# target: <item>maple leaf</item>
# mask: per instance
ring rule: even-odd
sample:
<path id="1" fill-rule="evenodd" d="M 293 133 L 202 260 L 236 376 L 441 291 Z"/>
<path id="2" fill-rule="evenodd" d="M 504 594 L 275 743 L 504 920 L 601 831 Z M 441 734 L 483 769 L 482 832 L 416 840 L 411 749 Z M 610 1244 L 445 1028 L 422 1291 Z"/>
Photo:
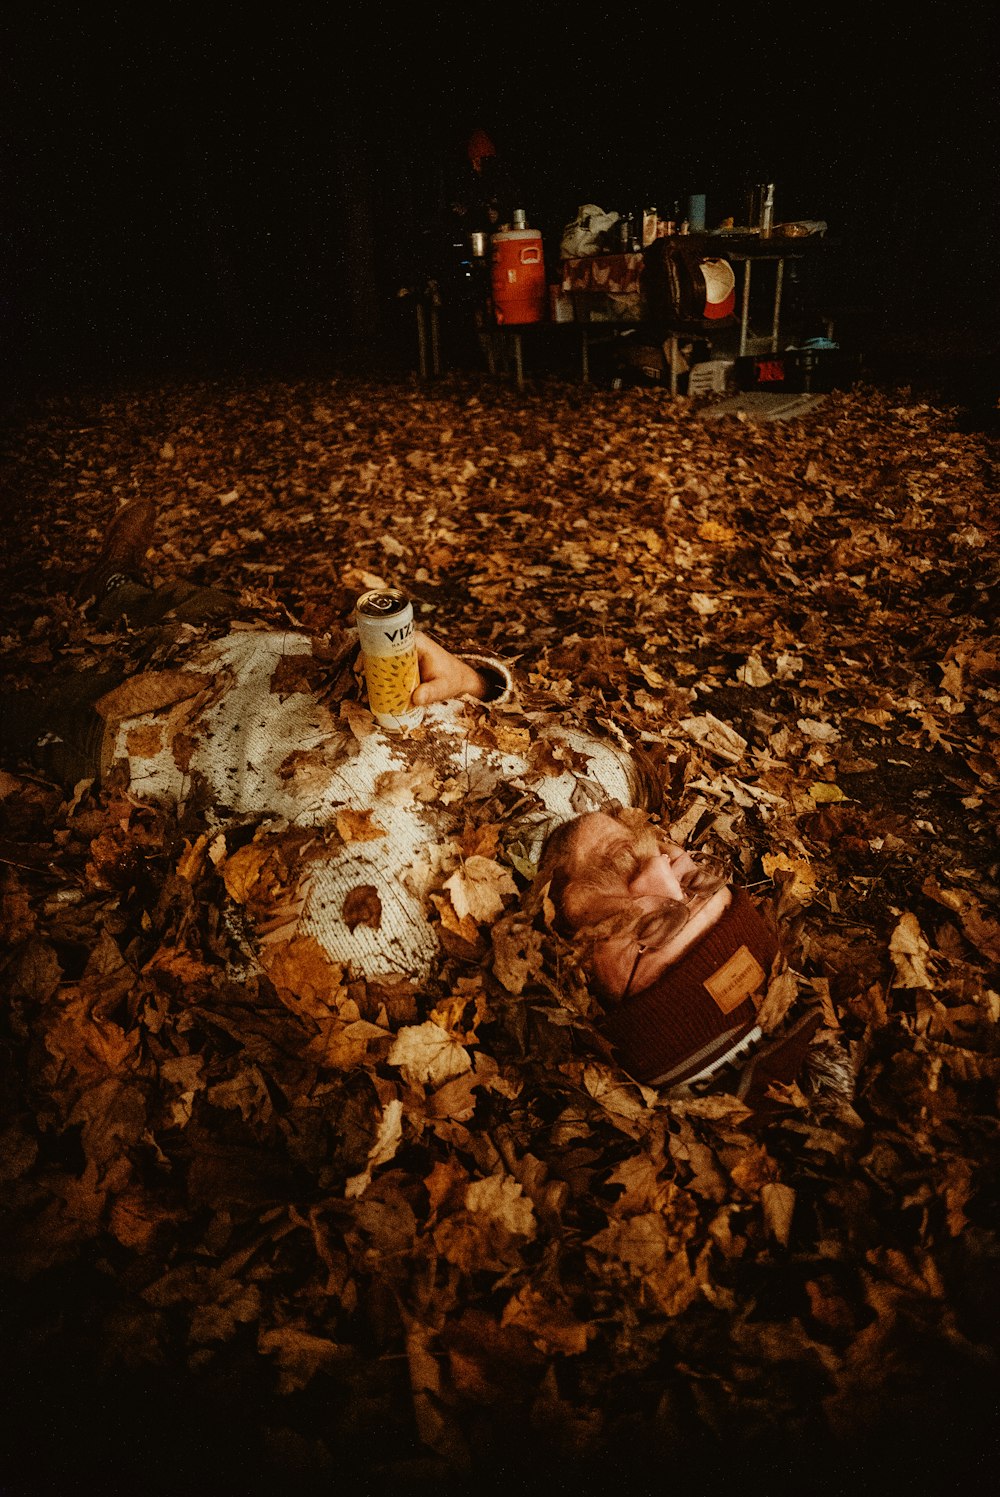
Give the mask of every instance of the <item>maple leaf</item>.
<path id="1" fill-rule="evenodd" d="M 324 949 L 313 936 L 295 936 L 290 939 L 267 944 L 261 950 L 261 961 L 279 996 L 292 1012 L 323 1022 L 339 1012 L 338 1004 L 345 991 L 343 984 L 344 968 L 332 961 Z"/>
<path id="2" fill-rule="evenodd" d="M 464 1122 L 472 1117 L 476 1104 L 475 1091 L 479 1084 L 479 1078 L 469 1070 L 447 1082 L 432 1093 L 426 1100 L 425 1111 L 428 1118 L 437 1119 L 453 1119 Z"/>
<path id="3" fill-rule="evenodd" d="M 839 730 L 831 722 L 812 719 L 799 718 L 796 723 L 800 731 L 807 737 L 814 741 L 822 743 L 834 743 L 839 742 L 841 735 Z"/>
<path id="4" fill-rule="evenodd" d="M 237 904 L 247 904 L 255 895 L 271 854 L 264 844 L 252 843 L 237 850 L 226 858 L 222 868 L 224 882 L 228 894 Z"/>
<path id="5" fill-rule="evenodd" d="M 449 892 L 455 911 L 461 921 L 468 917 L 479 923 L 488 923 L 501 913 L 504 907 L 503 899 L 505 895 L 516 895 L 518 891 L 509 870 L 491 858 L 475 854 L 467 859 L 443 885 Z"/>
<path id="6" fill-rule="evenodd" d="M 388 1063 L 400 1069 L 407 1082 L 412 1085 L 424 1083 L 434 1088 L 470 1069 L 473 1062 L 468 1052 L 458 1040 L 432 1021 L 426 1021 L 422 1024 L 403 1027 L 396 1035 L 388 1055 Z"/>
<path id="7" fill-rule="evenodd" d="M 489 1218 L 511 1235 L 531 1240 L 536 1235 L 536 1224 L 532 1203 L 524 1194 L 521 1184 L 506 1174 L 497 1174 L 472 1182 L 466 1187 L 464 1199 L 467 1210 L 473 1214 L 480 1213 Z"/>
<path id="8" fill-rule="evenodd" d="M 589 1255 L 598 1255 L 606 1261 L 619 1264 L 641 1287 L 640 1292 L 668 1315 L 677 1315 L 689 1307 L 698 1295 L 699 1286 L 682 1249 L 687 1234 L 672 1232 L 660 1214 L 649 1212 L 611 1223 L 584 1243 Z"/>
<path id="9" fill-rule="evenodd" d="M 238 1110 L 244 1123 L 256 1120 L 267 1122 L 272 1115 L 273 1109 L 263 1074 L 258 1066 L 252 1064 L 242 1067 L 236 1075 L 208 1087 L 206 1093 L 208 1101 L 215 1107 Z"/>
<path id="10" fill-rule="evenodd" d="M 496 922 L 491 933 L 493 956 L 493 971 L 506 990 L 515 995 L 521 994 L 531 977 L 541 972 L 542 937 L 523 916 L 516 912 Z"/>
<path id="11" fill-rule="evenodd" d="M 376 781 L 374 791 L 376 799 L 381 803 L 404 805 L 416 800 L 425 803 L 432 803 L 438 795 L 438 783 L 435 768 L 429 761 L 419 760 L 407 769 L 400 771 L 387 771 L 380 775 Z"/>
<path id="12" fill-rule="evenodd" d="M 373 820 L 375 813 L 370 809 L 360 811 L 349 809 L 337 812 L 335 822 L 338 833 L 345 843 L 364 842 L 381 839 L 387 835 L 385 830 Z"/>
<path id="13" fill-rule="evenodd" d="M 481 937 L 480 927 L 468 913 L 460 919 L 449 897 L 433 894 L 429 898 L 440 916 L 439 937 L 445 950 L 461 957 L 480 957 L 485 949 L 485 944 Z"/>

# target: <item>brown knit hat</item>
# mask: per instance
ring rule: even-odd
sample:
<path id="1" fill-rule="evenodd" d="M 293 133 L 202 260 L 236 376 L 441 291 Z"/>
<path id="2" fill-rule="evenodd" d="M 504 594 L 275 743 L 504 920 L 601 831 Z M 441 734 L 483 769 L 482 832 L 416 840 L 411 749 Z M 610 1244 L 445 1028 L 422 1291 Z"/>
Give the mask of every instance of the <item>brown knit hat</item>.
<path id="1" fill-rule="evenodd" d="M 734 890 L 732 902 L 717 922 L 678 962 L 665 969 L 647 988 L 626 998 L 606 1015 L 600 1027 L 615 1046 L 623 1066 L 639 1081 L 654 1085 L 676 1084 L 708 1074 L 750 1048 L 761 1035 L 755 1019 L 779 947 L 776 937 L 743 890 Z"/>

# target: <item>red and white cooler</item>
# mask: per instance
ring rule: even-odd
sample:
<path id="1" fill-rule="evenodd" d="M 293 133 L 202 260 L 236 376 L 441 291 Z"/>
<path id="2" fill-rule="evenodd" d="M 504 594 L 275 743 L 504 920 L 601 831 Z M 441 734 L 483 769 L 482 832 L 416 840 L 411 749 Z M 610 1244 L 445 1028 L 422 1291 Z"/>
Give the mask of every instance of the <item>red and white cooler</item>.
<path id="1" fill-rule="evenodd" d="M 491 282 L 495 321 L 501 325 L 517 325 L 545 321 L 548 314 L 548 293 L 543 256 L 541 231 L 535 229 L 524 228 L 499 231 L 491 236 Z"/>

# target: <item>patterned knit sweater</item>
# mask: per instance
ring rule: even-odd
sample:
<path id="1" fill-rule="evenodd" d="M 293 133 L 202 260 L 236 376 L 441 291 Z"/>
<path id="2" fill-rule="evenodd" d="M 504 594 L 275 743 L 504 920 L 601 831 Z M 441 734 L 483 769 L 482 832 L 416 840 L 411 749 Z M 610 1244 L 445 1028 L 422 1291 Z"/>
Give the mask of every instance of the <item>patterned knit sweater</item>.
<path id="1" fill-rule="evenodd" d="M 519 707 L 508 670 L 495 660 L 465 656 L 497 686 L 493 702 L 455 701 L 429 707 L 420 726 L 406 734 L 385 734 L 362 704 L 352 667 L 357 641 L 346 634 L 335 648 L 293 631 L 243 629 L 206 644 L 178 668 L 148 672 L 109 694 L 100 707 L 108 722 L 106 758 L 127 762 L 132 794 L 199 813 L 211 836 L 213 861 L 224 863 L 229 886 L 255 918 L 258 939 L 312 936 L 331 959 L 366 977 L 426 978 L 438 954 L 440 919 L 485 921 L 516 901 L 510 862 L 529 868 L 551 826 L 614 799 L 632 805 L 641 794 L 639 771 L 625 750 Z M 281 897 L 264 903 L 265 854 L 278 850 L 280 866 Z"/>

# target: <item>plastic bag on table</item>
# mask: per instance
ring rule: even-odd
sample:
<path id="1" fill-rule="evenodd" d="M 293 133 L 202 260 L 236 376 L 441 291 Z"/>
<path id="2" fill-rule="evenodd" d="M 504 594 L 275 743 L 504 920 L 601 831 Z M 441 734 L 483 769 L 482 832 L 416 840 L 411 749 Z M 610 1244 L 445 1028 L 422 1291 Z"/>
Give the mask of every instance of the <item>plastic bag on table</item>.
<path id="1" fill-rule="evenodd" d="M 560 254 L 563 259 L 583 257 L 600 253 L 603 247 L 600 236 L 607 233 L 619 220 L 620 216 L 617 212 L 605 213 L 603 209 L 592 203 L 579 206 L 575 221 L 564 226 L 560 246 Z"/>

